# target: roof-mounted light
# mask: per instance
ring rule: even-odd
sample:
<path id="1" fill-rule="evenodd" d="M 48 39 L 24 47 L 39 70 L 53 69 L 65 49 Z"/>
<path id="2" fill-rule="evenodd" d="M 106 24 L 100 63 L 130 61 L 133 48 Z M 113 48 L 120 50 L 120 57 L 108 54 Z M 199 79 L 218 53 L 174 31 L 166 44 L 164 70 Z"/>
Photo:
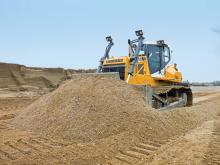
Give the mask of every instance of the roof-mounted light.
<path id="1" fill-rule="evenodd" d="M 137 30 L 139 31 L 135 31 L 136 35 L 136 36 L 141 37 L 144 35 L 142 30 Z"/>
<path id="2" fill-rule="evenodd" d="M 157 43 L 159 45 L 164 45 L 165 44 L 164 40 L 158 40 Z"/>
<path id="3" fill-rule="evenodd" d="M 112 42 L 112 40 L 111 36 L 107 36 L 109 37 L 106 37 L 106 41 L 108 42 Z"/>

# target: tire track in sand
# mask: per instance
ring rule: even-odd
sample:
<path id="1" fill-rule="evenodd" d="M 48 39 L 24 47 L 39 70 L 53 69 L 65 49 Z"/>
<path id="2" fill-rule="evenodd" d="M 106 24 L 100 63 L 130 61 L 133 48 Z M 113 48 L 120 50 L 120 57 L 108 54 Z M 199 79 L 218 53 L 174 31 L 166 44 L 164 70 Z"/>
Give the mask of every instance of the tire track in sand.
<path id="1" fill-rule="evenodd" d="M 204 164 L 210 164 L 210 165 L 214 164 L 219 165 L 220 163 L 220 120 L 216 120 L 218 121 L 215 121 L 214 125 L 214 129 L 212 133 L 213 136 L 211 141 L 208 147 L 208 149 L 206 153 L 205 157 L 203 161 Z"/>

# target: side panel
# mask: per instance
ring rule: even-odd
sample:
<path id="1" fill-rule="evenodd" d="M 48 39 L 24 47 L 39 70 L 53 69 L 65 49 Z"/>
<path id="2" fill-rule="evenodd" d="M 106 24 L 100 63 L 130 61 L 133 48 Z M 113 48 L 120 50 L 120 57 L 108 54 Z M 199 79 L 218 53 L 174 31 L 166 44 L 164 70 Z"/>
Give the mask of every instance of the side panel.
<path id="1" fill-rule="evenodd" d="M 182 77 L 180 72 L 179 72 L 174 68 L 170 66 L 165 69 L 165 73 L 163 77 L 152 77 L 151 73 L 150 75 L 150 70 L 148 60 L 146 56 L 140 56 L 139 59 L 138 63 L 136 64 L 133 76 L 131 76 L 128 82 L 129 84 L 138 85 L 146 85 L 154 87 L 159 86 L 163 86 L 170 85 L 174 83 L 178 83 L 182 81 Z M 125 78 L 127 81 L 128 73 L 128 72 L 130 64 L 128 64 L 130 63 L 126 64 Z M 170 73 L 171 67 L 174 74 Z"/>
<path id="2" fill-rule="evenodd" d="M 131 76 L 128 83 L 130 84 L 141 85 L 149 85 L 151 86 L 153 82 L 153 80 L 150 74 L 150 72 L 146 56 L 141 56 L 140 55 L 139 60 L 135 67 L 133 76 Z M 128 66 L 128 71 L 129 69 L 130 64 L 126 65 Z M 128 74 L 127 72 L 127 74 L 126 77 Z"/>

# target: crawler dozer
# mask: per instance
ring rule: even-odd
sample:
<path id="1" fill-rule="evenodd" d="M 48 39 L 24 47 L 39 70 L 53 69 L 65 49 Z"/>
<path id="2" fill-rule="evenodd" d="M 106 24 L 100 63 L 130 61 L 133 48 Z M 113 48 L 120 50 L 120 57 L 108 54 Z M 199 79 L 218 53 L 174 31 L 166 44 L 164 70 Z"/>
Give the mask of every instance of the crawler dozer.
<path id="1" fill-rule="evenodd" d="M 116 57 L 110 57 L 109 54 L 110 50 L 114 44 L 111 36 L 106 37 L 108 44 L 106 48 L 104 56 L 100 59 L 100 64 L 97 70 L 98 73 L 105 73 L 110 72 L 107 74 L 118 72 L 120 79 L 125 81 L 129 84 L 139 86 L 144 86 L 146 90 L 147 94 L 147 101 L 148 105 L 154 108 L 159 109 L 163 109 L 184 106 L 191 106 L 193 101 L 192 93 L 189 82 L 183 82 L 182 74 L 177 68 L 177 64 L 172 64 L 171 59 L 171 51 L 169 46 L 163 40 L 153 41 L 146 41 L 142 30 L 139 30 L 135 32 L 138 39 L 132 40 L 128 40 L 129 50 L 128 56 Z"/>

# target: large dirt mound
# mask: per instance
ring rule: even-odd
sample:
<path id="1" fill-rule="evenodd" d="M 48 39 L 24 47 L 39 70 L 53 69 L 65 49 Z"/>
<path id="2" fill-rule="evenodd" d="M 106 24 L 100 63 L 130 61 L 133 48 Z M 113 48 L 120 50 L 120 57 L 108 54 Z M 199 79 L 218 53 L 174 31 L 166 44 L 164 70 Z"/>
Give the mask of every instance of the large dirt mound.
<path id="1" fill-rule="evenodd" d="M 131 128 L 137 122 L 136 119 L 138 115 L 139 117 L 147 111 L 145 104 L 144 94 L 136 90 L 131 86 L 128 85 L 124 82 L 113 78 L 93 77 L 88 77 L 86 78 L 81 78 L 67 81 L 66 83 L 60 86 L 57 90 L 42 97 L 31 105 L 22 113 L 14 121 L 18 127 L 52 136 L 59 137 L 71 140 L 73 139 L 85 142 L 110 136 L 121 133 Z"/>
<path id="2" fill-rule="evenodd" d="M 182 135 L 206 121 L 218 117 L 220 110 L 219 97 L 215 100 L 202 103 L 191 107 L 174 109 L 163 111 L 159 111 L 146 107 L 143 92 L 137 90 L 122 81 L 111 78 L 91 77 L 82 77 L 69 80 L 54 91 L 48 94 L 43 96 L 32 104 L 18 115 L 12 122 L 17 128 L 32 131 L 38 134 L 49 135 L 51 139 L 62 139 L 66 142 L 74 145 L 70 147 L 72 153 L 76 153 L 73 157 L 71 154 L 71 164 L 96 164 L 110 160 L 122 151 L 128 151 L 133 147 L 139 144 L 148 144 L 148 142 L 163 143 L 172 138 Z"/>
<path id="3" fill-rule="evenodd" d="M 103 147 L 109 144 L 113 144 L 107 148 L 118 147 L 118 143 L 114 143 L 119 140 L 121 145 L 127 146 L 132 141 L 142 141 L 148 139 L 167 139 L 180 133 L 183 133 L 192 128 L 194 128 L 206 120 L 214 117 L 219 111 L 219 106 L 217 102 L 194 106 L 190 108 L 182 108 L 161 112 L 147 108 L 145 104 L 145 98 L 142 92 L 135 89 L 124 82 L 113 78 L 89 77 L 84 77 L 68 81 L 51 93 L 43 96 L 32 104 L 19 115 L 15 118 L 14 123 L 16 127 L 42 134 L 77 142 L 89 142 L 99 140 L 109 142 L 103 142 Z M 209 107 L 213 107 L 210 111 Z"/>

